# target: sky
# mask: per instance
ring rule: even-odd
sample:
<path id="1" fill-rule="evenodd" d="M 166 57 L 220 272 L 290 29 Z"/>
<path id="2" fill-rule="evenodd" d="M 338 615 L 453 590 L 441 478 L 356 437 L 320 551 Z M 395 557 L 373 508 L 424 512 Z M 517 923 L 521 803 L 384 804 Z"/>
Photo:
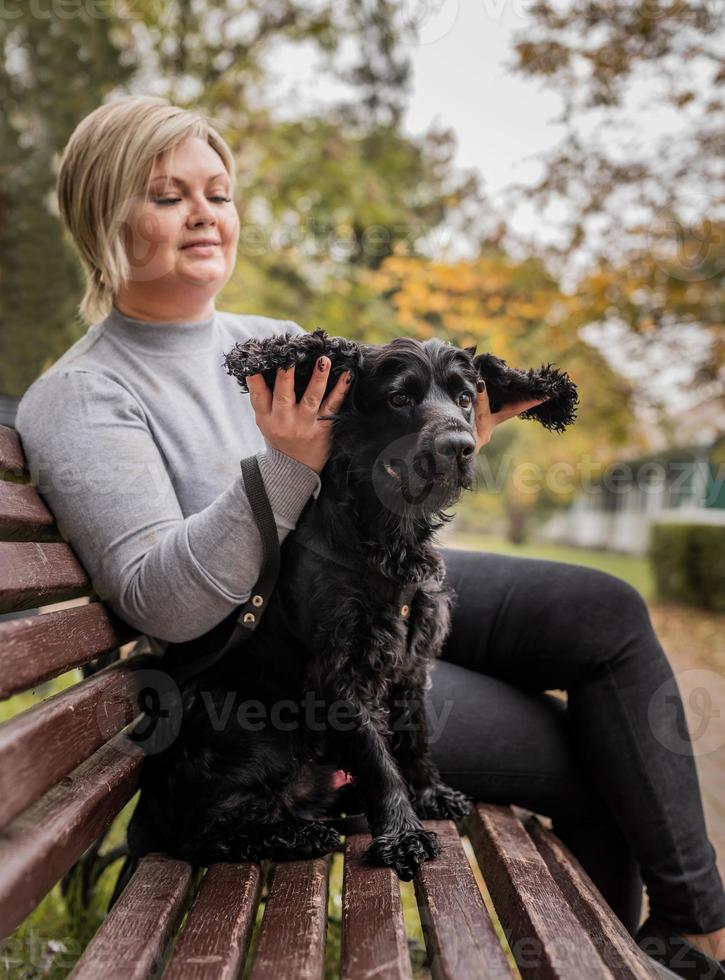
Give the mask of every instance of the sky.
<path id="1" fill-rule="evenodd" d="M 433 125 L 454 130 L 458 145 L 455 161 L 458 168 L 476 168 L 484 179 L 484 189 L 494 196 L 513 181 L 532 181 L 541 170 L 533 157 L 557 144 L 563 132 L 552 123 L 560 108 L 559 96 L 544 90 L 539 82 L 516 76 L 505 65 L 511 58 L 513 33 L 526 22 L 519 12 L 526 9 L 526 0 L 422 0 L 405 0 L 402 10 L 425 12 L 416 22 L 418 41 L 403 43 L 403 48 L 410 56 L 413 78 L 403 125 L 408 135 L 421 135 Z M 289 116 L 310 112 L 344 93 L 345 89 L 315 71 L 315 56 L 303 45 L 288 45 L 268 65 L 274 102 Z M 403 11 L 403 24 L 411 24 Z"/>
<path id="2" fill-rule="evenodd" d="M 534 156 L 555 146 L 562 134 L 562 128 L 553 122 L 560 109 L 560 97 L 543 88 L 540 82 L 515 74 L 511 68 L 514 33 L 526 23 L 517 13 L 525 5 L 502 0 L 472 3 L 468 0 L 429 0 L 430 15 L 419 22 L 419 43 L 408 45 L 414 71 L 413 90 L 405 117 L 405 129 L 412 134 L 422 133 L 434 122 L 454 129 L 458 142 L 457 162 L 460 167 L 476 167 L 483 175 L 486 187 L 493 195 L 514 181 L 530 181 L 541 171 Z"/>

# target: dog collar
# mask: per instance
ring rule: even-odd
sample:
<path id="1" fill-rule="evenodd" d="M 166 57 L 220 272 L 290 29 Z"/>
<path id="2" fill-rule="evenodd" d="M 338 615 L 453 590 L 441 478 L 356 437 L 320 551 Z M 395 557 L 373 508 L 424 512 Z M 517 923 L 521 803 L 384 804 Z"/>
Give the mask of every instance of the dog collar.
<path id="1" fill-rule="evenodd" d="M 329 550 L 305 527 L 298 527 L 290 534 L 290 539 L 330 561 L 355 572 L 359 572 L 359 567 L 345 560 Z M 398 607 L 401 618 L 408 621 L 414 599 L 420 587 L 414 583 L 402 587 L 399 596 Z"/>

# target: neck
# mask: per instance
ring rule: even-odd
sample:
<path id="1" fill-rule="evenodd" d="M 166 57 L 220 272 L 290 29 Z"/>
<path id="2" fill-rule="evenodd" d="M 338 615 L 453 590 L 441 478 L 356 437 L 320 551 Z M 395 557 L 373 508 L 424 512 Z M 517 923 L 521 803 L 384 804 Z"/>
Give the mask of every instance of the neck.
<path id="1" fill-rule="evenodd" d="M 197 297 L 186 297 L 144 296 L 130 295 L 121 289 L 112 303 L 124 316 L 149 323 L 175 323 L 182 322 L 189 323 L 206 321 L 214 316 L 215 312 L 214 298 L 209 296 Z"/>

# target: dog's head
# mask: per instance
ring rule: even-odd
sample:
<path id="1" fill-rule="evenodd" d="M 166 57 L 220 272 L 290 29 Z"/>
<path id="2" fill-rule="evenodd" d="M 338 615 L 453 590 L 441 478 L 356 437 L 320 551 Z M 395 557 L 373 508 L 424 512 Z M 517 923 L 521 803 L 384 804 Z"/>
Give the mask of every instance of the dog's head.
<path id="1" fill-rule="evenodd" d="M 472 486 L 476 467 L 474 406 L 479 378 L 485 379 L 492 413 L 511 403 L 536 398 L 547 399 L 520 416 L 538 420 L 545 428 L 561 431 L 574 420 L 578 394 L 572 381 L 550 365 L 528 370 L 512 368 L 489 352 L 476 356 L 476 347 L 460 348 L 437 339 L 422 341 L 401 337 L 383 345 L 360 344 L 341 337 L 330 337 L 320 328 L 308 334 L 281 336 L 239 343 L 225 356 L 225 367 L 247 392 L 246 378 L 260 373 L 273 391 L 277 370 L 295 365 L 295 391 L 298 402 L 305 391 L 318 357 L 326 355 L 331 361 L 326 397 L 344 371 L 351 370 L 354 379 L 339 414 L 333 418 L 333 447 L 331 460 L 343 461 L 347 474 L 355 477 L 358 484 L 372 483 L 379 499 L 394 509 L 409 507 L 431 514 L 452 503 L 461 491 Z"/>

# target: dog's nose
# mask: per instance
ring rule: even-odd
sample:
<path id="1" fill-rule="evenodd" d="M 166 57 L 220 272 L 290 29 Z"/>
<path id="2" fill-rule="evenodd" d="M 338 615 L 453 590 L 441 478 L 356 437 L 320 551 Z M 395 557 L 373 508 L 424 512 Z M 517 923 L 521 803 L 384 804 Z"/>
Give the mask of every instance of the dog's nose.
<path id="1" fill-rule="evenodd" d="M 454 457 L 459 463 L 463 462 L 471 456 L 475 450 L 475 441 L 471 434 L 458 430 L 454 430 L 442 434 L 437 441 L 437 447 L 439 452 L 444 455 Z"/>

